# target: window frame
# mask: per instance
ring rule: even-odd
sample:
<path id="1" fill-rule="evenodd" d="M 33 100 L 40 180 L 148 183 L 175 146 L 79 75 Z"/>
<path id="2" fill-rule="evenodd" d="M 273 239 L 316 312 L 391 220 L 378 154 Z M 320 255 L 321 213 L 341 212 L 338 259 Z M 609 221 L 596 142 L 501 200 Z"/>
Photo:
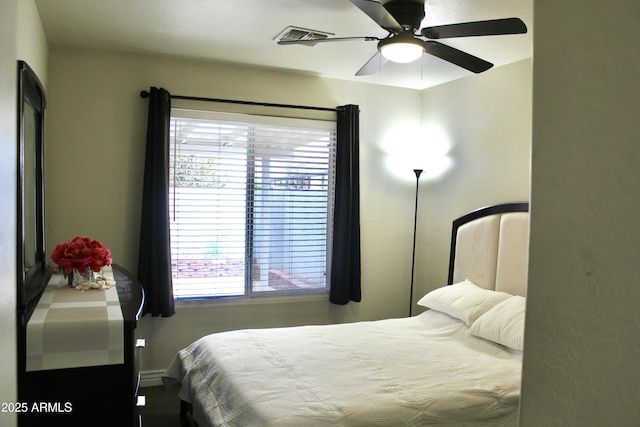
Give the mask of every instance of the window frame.
<path id="1" fill-rule="evenodd" d="M 256 301 L 268 299 L 292 299 L 328 297 L 330 289 L 333 227 L 333 216 L 335 200 L 335 169 L 337 134 L 337 126 L 336 119 L 330 120 L 257 114 L 195 109 L 178 107 L 172 107 L 170 116 L 172 124 L 175 118 L 232 121 L 254 124 L 265 124 L 276 123 L 284 121 L 290 126 L 299 125 L 316 125 L 310 129 L 320 128 L 329 130 L 331 145 L 328 153 L 326 216 L 324 255 L 325 259 L 324 286 L 310 289 L 260 290 L 254 289 L 252 264 L 254 247 L 253 240 L 255 213 L 253 209 L 255 197 L 256 183 L 250 176 L 255 173 L 255 158 L 251 161 L 246 161 L 253 166 L 247 168 L 247 182 L 245 218 L 244 290 L 242 294 L 232 295 L 204 295 L 176 296 L 175 285 L 173 295 L 174 301 L 184 303 L 222 301 L 234 300 L 251 301 Z M 169 203 L 169 216 L 174 202 Z M 176 135 L 172 128 L 170 134 Z M 169 185 L 170 193 L 174 187 Z M 174 224 L 172 219 L 169 224 Z"/>

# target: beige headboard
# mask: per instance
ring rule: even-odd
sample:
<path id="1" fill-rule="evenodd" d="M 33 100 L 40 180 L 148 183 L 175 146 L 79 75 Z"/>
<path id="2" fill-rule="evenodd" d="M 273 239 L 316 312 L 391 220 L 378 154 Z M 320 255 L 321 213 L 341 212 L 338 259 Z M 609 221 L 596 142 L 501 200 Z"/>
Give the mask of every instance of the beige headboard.
<path id="1" fill-rule="evenodd" d="M 448 284 L 457 283 L 466 279 L 483 288 L 507 292 L 511 294 L 526 296 L 527 280 L 529 228 L 528 203 L 508 203 L 479 209 L 453 221 Z"/>

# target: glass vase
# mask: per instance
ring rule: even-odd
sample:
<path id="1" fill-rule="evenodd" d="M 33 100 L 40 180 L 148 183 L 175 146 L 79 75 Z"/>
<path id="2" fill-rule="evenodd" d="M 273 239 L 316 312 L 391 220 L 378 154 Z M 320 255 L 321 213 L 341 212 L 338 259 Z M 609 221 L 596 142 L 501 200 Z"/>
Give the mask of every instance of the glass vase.
<path id="1" fill-rule="evenodd" d="M 74 287 L 82 283 L 89 282 L 95 282 L 96 278 L 95 272 L 89 268 L 87 268 L 84 274 L 80 273 L 78 269 L 74 269 L 67 277 L 69 287 Z"/>

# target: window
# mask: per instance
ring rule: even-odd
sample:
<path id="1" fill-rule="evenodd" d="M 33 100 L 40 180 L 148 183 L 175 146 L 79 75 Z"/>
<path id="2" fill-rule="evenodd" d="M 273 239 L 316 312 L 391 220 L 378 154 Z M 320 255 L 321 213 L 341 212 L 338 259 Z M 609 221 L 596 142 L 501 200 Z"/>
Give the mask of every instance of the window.
<path id="1" fill-rule="evenodd" d="M 327 290 L 333 192 L 336 135 L 334 122 L 173 109 L 171 118 L 170 183 L 169 207 L 174 298 L 205 298 L 322 292 Z"/>

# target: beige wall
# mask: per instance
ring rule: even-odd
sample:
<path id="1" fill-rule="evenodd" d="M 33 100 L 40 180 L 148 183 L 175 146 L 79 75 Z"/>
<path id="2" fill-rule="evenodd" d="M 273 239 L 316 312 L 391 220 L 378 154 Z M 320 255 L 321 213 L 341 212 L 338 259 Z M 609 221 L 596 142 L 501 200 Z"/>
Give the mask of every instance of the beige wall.
<path id="1" fill-rule="evenodd" d="M 37 9 L 33 0 L 22 0 L 18 1 L 17 20 L 17 45 L 18 59 L 26 61 L 38 77 L 46 92 L 47 86 L 48 54 L 48 47 L 47 42 Z"/>
<path id="2" fill-rule="evenodd" d="M 0 350 L 0 403 L 17 402 L 16 375 L 16 248 L 17 159 L 17 114 L 16 107 L 17 85 L 17 59 L 26 60 L 32 67 L 42 81 L 46 82 L 47 72 L 46 41 L 34 3 L 30 0 L 3 0 L 0 4 L 0 216 L 0 295 L 0 338 L 3 344 Z M 17 425 L 15 413 L 0 411 L 0 425 L 9 427 Z"/>
<path id="3" fill-rule="evenodd" d="M 436 179 L 421 178 L 420 189 L 417 253 L 415 300 L 435 288 L 446 284 L 452 220 L 470 211 L 487 205 L 517 201 L 528 201 L 530 188 L 531 119 L 531 60 L 525 60 L 477 75 L 425 90 L 422 95 L 422 127 L 427 133 L 423 144 L 447 142 L 450 147 L 448 154 L 451 162 L 450 170 Z M 429 159 L 425 159 L 425 175 L 429 173 Z"/>
<path id="4" fill-rule="evenodd" d="M 16 144 L 17 130 L 16 97 L 16 32 L 17 0 L 11 0 L 0 3 L 0 206 L 0 214 L 2 218 L 0 225 L 0 337 L 4 343 L 0 352 L 0 364 L 5 368 L 0 371 L 0 402 L 13 402 L 17 400 L 16 377 L 16 274 L 16 197 L 17 151 Z M 0 413 L 0 425 L 17 426 L 16 414 Z"/>
<path id="5" fill-rule="evenodd" d="M 354 103 L 361 108 L 361 186 L 363 262 L 363 302 L 343 307 L 332 305 L 323 299 L 310 299 L 300 302 L 281 301 L 265 303 L 222 302 L 211 305 L 179 305 L 175 316 L 169 319 L 143 318 L 141 328 L 149 343 L 142 362 L 143 370 L 163 369 L 178 349 L 205 334 L 227 329 L 365 320 L 408 315 L 414 185 L 412 169 L 399 170 L 388 162 L 390 157 L 406 157 L 405 162 L 413 156 L 402 149 L 398 136 L 404 128 L 417 129 L 438 109 L 461 110 L 463 102 L 449 100 L 436 88 L 434 96 L 444 98 L 437 107 L 429 105 L 430 96 L 417 91 L 334 80 L 231 65 L 185 61 L 175 59 L 53 49 L 50 53 L 48 150 L 47 155 L 47 240 L 50 247 L 77 234 L 87 234 L 110 246 L 116 262 L 133 271 L 136 267 L 147 102 L 137 95 L 150 85 L 162 86 L 175 94 L 326 106 Z M 515 123 L 529 133 L 528 110 L 520 108 L 514 114 L 512 106 L 521 102 L 519 95 L 503 108 L 498 105 L 483 120 L 467 120 L 476 113 L 467 111 L 466 118 L 446 124 L 454 134 L 489 124 L 501 137 L 474 138 L 479 147 L 509 146 L 514 131 L 502 129 L 505 122 L 492 119 L 493 115 L 519 116 Z M 499 79 L 512 89 L 491 94 L 503 102 L 514 93 L 530 92 L 529 63 L 525 62 L 492 76 L 488 74 L 475 85 L 462 84 L 459 90 L 474 92 L 480 99 Z M 495 179 L 481 190 L 488 196 L 496 191 L 493 181 L 510 189 L 497 192 L 507 198 L 527 199 L 528 182 L 519 171 L 513 179 Z M 478 206 L 471 201 L 466 205 L 455 205 L 439 199 L 440 223 L 446 230 L 435 231 L 439 236 L 447 235 L 453 217 Z M 442 181 L 464 174 L 466 179 L 483 180 L 493 172 L 453 168 Z M 480 204 L 494 201 L 478 195 L 478 188 L 459 185 L 459 197 L 471 197 Z M 457 141 L 453 154 L 459 167 L 465 164 L 461 159 L 475 152 L 465 153 L 471 141 Z M 423 272 L 421 289 L 438 287 L 444 282 L 440 276 L 433 280 L 430 272 Z M 521 155 L 504 161 L 519 163 L 521 169 L 528 170 L 529 157 Z M 438 253 L 436 259 L 444 259 L 448 246 L 428 250 Z M 431 236 L 424 235 L 420 246 L 430 246 Z M 425 206 L 432 205 L 426 188 Z M 516 143 L 528 146 L 528 139 Z"/>
<path id="6" fill-rule="evenodd" d="M 535 1 L 533 93 L 532 227 L 521 409 L 521 426 L 637 426 L 640 418 L 640 323 L 638 270 L 640 255 L 639 233 L 640 189 L 640 91 L 638 46 L 640 42 L 640 2 L 635 0 L 603 2 L 571 0 L 562 2 Z"/>

